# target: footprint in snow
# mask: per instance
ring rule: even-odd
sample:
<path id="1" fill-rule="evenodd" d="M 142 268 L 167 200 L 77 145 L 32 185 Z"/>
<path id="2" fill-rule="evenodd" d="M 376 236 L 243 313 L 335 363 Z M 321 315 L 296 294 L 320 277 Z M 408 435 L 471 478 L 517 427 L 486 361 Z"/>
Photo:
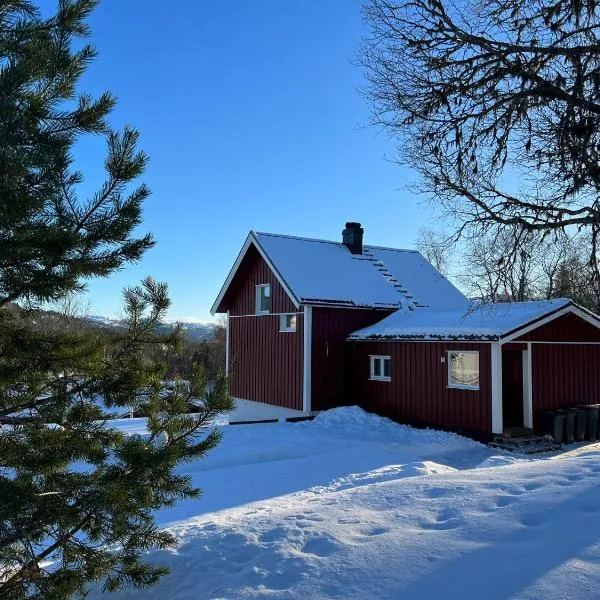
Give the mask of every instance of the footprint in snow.
<path id="1" fill-rule="evenodd" d="M 254 545 L 249 544 L 237 550 L 227 554 L 227 560 L 235 564 L 241 565 L 255 562 L 257 558 L 262 552 Z"/>
<path id="2" fill-rule="evenodd" d="M 595 514 L 599 512 L 600 512 L 600 506 L 590 503 L 586 503 L 581 505 L 580 510 L 585 513 L 591 514 Z"/>
<path id="3" fill-rule="evenodd" d="M 503 496 L 499 496 L 495 498 L 495 503 L 496 507 L 503 508 L 509 506 L 515 502 L 517 501 L 517 497 L 509 495 L 505 495 Z"/>
<path id="4" fill-rule="evenodd" d="M 438 530 L 449 530 L 458 528 L 465 524 L 465 520 L 456 509 L 447 508 L 438 512 L 434 522 L 430 522 L 422 523 L 421 526 L 423 529 Z"/>
<path id="5" fill-rule="evenodd" d="M 542 487 L 544 487 L 542 483 L 531 482 L 524 485 L 525 490 L 529 491 L 533 491 Z"/>
<path id="6" fill-rule="evenodd" d="M 262 533 L 260 537 L 260 541 L 263 542 L 270 543 L 283 540 L 287 538 L 290 532 L 286 528 L 282 527 L 276 527 L 272 529 Z"/>
<path id="7" fill-rule="evenodd" d="M 316 537 L 307 541 L 301 549 L 301 552 L 314 555 L 322 558 L 330 556 L 338 550 L 338 545 L 332 540 L 326 537 Z"/>
<path id="8" fill-rule="evenodd" d="M 421 524 L 423 529 L 436 530 L 442 531 L 443 530 L 449 530 L 456 529 L 464 525 L 464 520 L 457 518 L 452 518 L 445 521 Z"/>
<path id="9" fill-rule="evenodd" d="M 500 491 L 507 495 L 517 496 L 525 493 L 525 489 L 515 487 L 511 485 L 502 483 L 489 483 L 485 484 L 488 489 Z"/>
<path id="10" fill-rule="evenodd" d="M 563 478 L 565 479 L 556 480 L 554 483 L 559 486 L 562 487 L 570 487 L 574 482 L 574 480 L 567 478 Z"/>
<path id="11" fill-rule="evenodd" d="M 546 521 L 546 517 L 537 513 L 527 513 L 522 515 L 519 520 L 523 526 L 528 527 L 537 527 L 542 525 Z"/>
<path id="12" fill-rule="evenodd" d="M 219 546 L 223 546 L 235 548 L 246 545 L 248 541 L 244 535 L 237 533 L 224 533 L 218 540 Z"/>
<path id="13" fill-rule="evenodd" d="M 376 527 L 371 527 L 360 530 L 357 539 L 358 542 L 365 543 L 369 541 L 372 538 L 388 533 L 391 529 L 384 527 L 374 526 Z"/>
<path id="14" fill-rule="evenodd" d="M 433 487 L 424 490 L 424 494 L 429 498 L 439 498 L 447 496 L 453 491 L 447 488 L 439 487 Z"/>
<path id="15" fill-rule="evenodd" d="M 305 514 L 300 514 L 296 516 L 299 519 L 315 522 L 321 522 L 325 520 L 324 517 L 319 516 L 314 514 L 315 513 L 303 513 Z"/>

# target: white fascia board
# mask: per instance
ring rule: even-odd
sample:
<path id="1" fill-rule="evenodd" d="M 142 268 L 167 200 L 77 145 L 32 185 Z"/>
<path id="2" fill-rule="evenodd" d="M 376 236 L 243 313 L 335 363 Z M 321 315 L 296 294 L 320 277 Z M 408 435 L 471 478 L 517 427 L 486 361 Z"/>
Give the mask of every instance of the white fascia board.
<path id="1" fill-rule="evenodd" d="M 252 232 L 250 232 L 247 237 L 222 287 L 217 297 L 210 310 L 211 314 L 214 315 L 233 279 L 252 241 Z"/>
<path id="2" fill-rule="evenodd" d="M 239 268 L 242 261 L 251 245 L 254 245 L 290 298 L 295 306 L 299 308 L 300 304 L 295 295 L 292 293 L 287 284 L 280 275 L 275 267 L 256 239 L 253 230 L 248 235 L 216 299 L 212 306 L 210 311 L 213 316 L 216 313 L 217 309 L 228 289 L 233 279 Z"/>
<path id="3" fill-rule="evenodd" d="M 500 339 L 500 343 L 503 344 L 510 342 L 560 317 L 570 313 L 574 314 L 578 316 L 595 327 L 600 329 L 600 321 L 591 314 L 574 305 L 568 305 L 564 308 L 554 312 L 546 317 L 524 326 L 519 329 Z"/>
<path id="4" fill-rule="evenodd" d="M 572 308 L 572 312 L 586 321 L 597 328 L 600 328 L 600 321 L 596 315 L 590 311 L 588 311 L 576 305 L 575 305 L 570 308 Z"/>

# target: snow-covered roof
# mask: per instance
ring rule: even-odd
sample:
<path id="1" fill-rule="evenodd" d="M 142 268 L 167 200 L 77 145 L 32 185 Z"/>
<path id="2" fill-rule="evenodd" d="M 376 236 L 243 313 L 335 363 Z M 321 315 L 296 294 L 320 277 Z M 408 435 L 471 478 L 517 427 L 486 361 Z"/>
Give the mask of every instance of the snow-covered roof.
<path id="1" fill-rule="evenodd" d="M 495 340 L 501 339 L 513 332 L 568 307 L 579 310 L 570 300 L 562 298 L 553 300 L 489 304 L 472 304 L 465 309 L 437 310 L 397 311 L 376 324 L 358 331 L 350 335 L 349 339 L 357 340 L 380 339 L 394 339 Z"/>
<path id="2" fill-rule="evenodd" d="M 355 255 L 342 243 L 276 234 L 251 232 L 251 238 L 299 303 L 325 304 L 383 308 L 450 307 L 466 307 L 468 302 L 464 295 L 444 277 L 417 251 L 369 246 L 364 246 L 362 255 Z"/>

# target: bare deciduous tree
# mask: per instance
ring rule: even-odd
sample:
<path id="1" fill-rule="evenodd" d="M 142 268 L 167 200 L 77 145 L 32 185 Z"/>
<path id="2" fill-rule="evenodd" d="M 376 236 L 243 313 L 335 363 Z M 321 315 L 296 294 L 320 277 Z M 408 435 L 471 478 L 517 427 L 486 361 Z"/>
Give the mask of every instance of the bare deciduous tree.
<path id="1" fill-rule="evenodd" d="M 417 242 L 417 248 L 426 259 L 442 274 L 447 275 L 448 269 L 448 256 L 450 249 L 447 238 L 442 234 L 431 229 L 423 228 L 419 230 Z"/>
<path id="2" fill-rule="evenodd" d="M 470 296 L 489 302 L 525 301 L 539 297 L 540 274 L 536 267 L 541 254 L 541 246 L 533 239 L 514 250 L 515 240 L 506 230 L 497 234 L 471 240 L 464 252 L 461 271 L 458 278 Z"/>
<path id="3" fill-rule="evenodd" d="M 424 190 L 460 221 L 460 232 L 470 227 L 478 235 L 505 228 L 530 233 L 589 231 L 589 262 L 595 267 L 600 225 L 600 17 L 598 1 L 564 2 L 553 0 L 457 0 L 366 0 L 363 13 L 369 34 L 359 55 L 369 81 L 368 92 L 374 122 L 387 128 L 399 141 L 400 159 L 420 172 Z M 518 235 L 512 239 L 519 247 Z"/>
<path id="4" fill-rule="evenodd" d="M 517 243 L 507 229 L 497 234 L 470 240 L 462 246 L 461 265 L 457 272 L 457 279 L 469 296 L 488 302 L 509 302 L 566 297 L 595 312 L 600 311 L 600 287 L 594 276 L 594 267 L 589 263 L 588 254 L 590 243 L 584 236 L 539 239 L 535 237 Z"/>

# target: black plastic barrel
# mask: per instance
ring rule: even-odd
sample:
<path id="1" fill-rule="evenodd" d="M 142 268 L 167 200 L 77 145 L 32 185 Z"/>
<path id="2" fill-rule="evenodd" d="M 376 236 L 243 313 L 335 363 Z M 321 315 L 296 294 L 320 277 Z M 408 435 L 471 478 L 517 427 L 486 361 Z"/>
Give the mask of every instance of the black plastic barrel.
<path id="1" fill-rule="evenodd" d="M 600 404 L 592 404 L 594 405 L 589 405 L 590 409 L 590 421 L 591 419 L 590 428 L 590 441 L 597 441 L 599 438 L 600 416 Z"/>
<path id="2" fill-rule="evenodd" d="M 576 415 L 575 411 L 568 409 L 560 409 L 555 411 L 554 410 L 555 414 L 564 416 L 565 419 L 564 424 L 564 440 L 568 443 L 573 443 L 575 439 L 575 419 Z"/>
<path id="3" fill-rule="evenodd" d="M 575 437 L 576 441 L 583 441 L 589 438 L 589 411 L 585 410 L 581 408 L 575 408 L 574 410 L 576 414 Z"/>
<path id="4" fill-rule="evenodd" d="M 566 414 L 561 414 L 560 411 L 543 411 L 542 416 L 543 416 L 544 432 L 552 437 L 556 443 L 562 443 L 564 436 L 566 418 Z"/>
<path id="5" fill-rule="evenodd" d="M 593 442 L 598 440 L 598 429 L 599 413 L 599 409 L 597 405 L 583 405 L 576 407 L 587 412 L 588 417 L 588 421 L 587 434 L 586 439 Z"/>

